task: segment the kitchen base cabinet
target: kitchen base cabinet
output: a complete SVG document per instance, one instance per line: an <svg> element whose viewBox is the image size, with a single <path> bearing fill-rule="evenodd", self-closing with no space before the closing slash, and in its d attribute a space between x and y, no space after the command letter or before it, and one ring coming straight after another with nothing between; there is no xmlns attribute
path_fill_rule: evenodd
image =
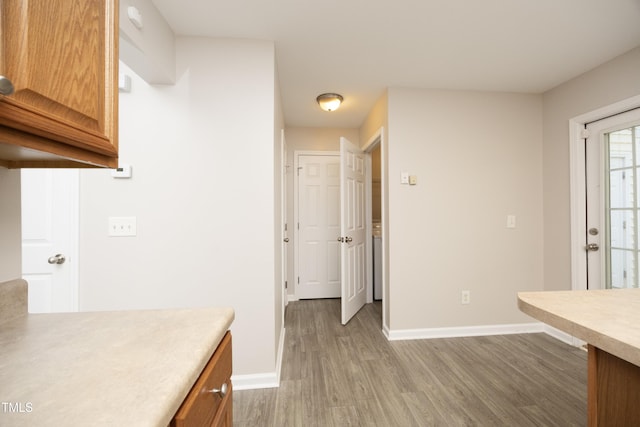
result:
<svg viewBox="0 0 640 427"><path fill-rule="evenodd" d="M640 367L617 357L592 345L588 345L588 427L623 426L640 426Z"/></svg>
<svg viewBox="0 0 640 427"><path fill-rule="evenodd" d="M202 426L225 427L232 427L233 423L232 408L232 386L231 382L232 364L232 355L231 334L227 331L221 342L180 407L170 425L174 427Z"/></svg>

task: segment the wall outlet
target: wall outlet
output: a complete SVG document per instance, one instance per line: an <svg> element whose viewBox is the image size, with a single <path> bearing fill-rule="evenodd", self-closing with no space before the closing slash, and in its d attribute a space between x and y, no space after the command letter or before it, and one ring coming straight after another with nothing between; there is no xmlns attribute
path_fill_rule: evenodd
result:
<svg viewBox="0 0 640 427"><path fill-rule="evenodd" d="M117 237L130 236L136 236L137 233L136 228L136 217L109 217L108 222L109 228L108 235Z"/></svg>
<svg viewBox="0 0 640 427"><path fill-rule="evenodd" d="M461 304L470 304L470 290L463 290L461 293Z"/></svg>

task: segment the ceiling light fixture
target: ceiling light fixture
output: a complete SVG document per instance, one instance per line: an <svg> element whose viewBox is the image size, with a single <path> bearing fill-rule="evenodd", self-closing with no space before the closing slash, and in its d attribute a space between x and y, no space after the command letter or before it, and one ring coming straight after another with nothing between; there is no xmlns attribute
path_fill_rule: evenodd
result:
<svg viewBox="0 0 640 427"><path fill-rule="evenodd" d="M316 99L319 105L323 110L328 111L333 111L339 108L340 105L344 98L340 95L335 93L325 93L320 95Z"/></svg>

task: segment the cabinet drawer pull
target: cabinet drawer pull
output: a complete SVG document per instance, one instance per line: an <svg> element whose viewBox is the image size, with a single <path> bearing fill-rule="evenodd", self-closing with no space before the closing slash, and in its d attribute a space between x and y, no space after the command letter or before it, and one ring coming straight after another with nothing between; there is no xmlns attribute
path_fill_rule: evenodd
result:
<svg viewBox="0 0 640 427"><path fill-rule="evenodd" d="M210 390L207 390L208 393L217 394L222 398L224 398L228 391L228 386L226 382L225 383L224 382L220 388L221 389L214 388Z"/></svg>
<svg viewBox="0 0 640 427"><path fill-rule="evenodd" d="M3 95L8 96L14 93L14 87L11 81L7 78L3 76L0 76L0 95Z"/></svg>

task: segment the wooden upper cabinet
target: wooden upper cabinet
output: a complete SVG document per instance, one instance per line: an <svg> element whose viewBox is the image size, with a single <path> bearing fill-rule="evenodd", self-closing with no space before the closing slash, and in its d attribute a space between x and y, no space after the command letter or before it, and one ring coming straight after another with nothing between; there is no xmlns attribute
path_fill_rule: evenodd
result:
<svg viewBox="0 0 640 427"><path fill-rule="evenodd" d="M0 54L0 75L10 80L14 87L14 94L0 96L0 165L11 168L22 167L79 167L88 166L117 167L118 147L117 105L118 89L118 0L0 0L1 25Z"/></svg>

